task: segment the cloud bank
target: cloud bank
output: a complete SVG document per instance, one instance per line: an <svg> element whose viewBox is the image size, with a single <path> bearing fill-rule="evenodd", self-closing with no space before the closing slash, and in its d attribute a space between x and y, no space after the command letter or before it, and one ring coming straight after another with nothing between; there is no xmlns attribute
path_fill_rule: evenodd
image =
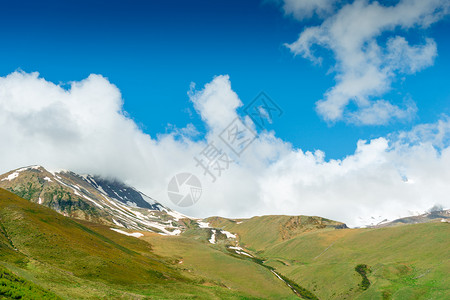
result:
<svg viewBox="0 0 450 300"><path fill-rule="evenodd" d="M401 34L425 28L438 21L449 12L450 2L446 0L401 0L392 5L384 5L377 1L357 0L333 10L333 5L341 1L320 1L284 0L283 8L285 13L301 20L314 14L324 19L319 26L305 27L296 41L286 45L295 55L299 55L318 64L322 63L323 58L315 54L319 48L332 52L336 62L332 70L335 74L336 85L326 92L323 99L316 102L316 110L323 119L331 123L343 121L360 125L378 125L385 124L393 120L407 120L413 118L417 109L413 102L409 101L399 104L394 104L382 97L392 89L392 84L399 75L412 74L432 65L437 54L437 46L432 38L424 38L419 44L411 45ZM352 104L357 109L350 109Z"/></svg>
<svg viewBox="0 0 450 300"><path fill-rule="evenodd" d="M437 204L450 207L450 179L450 119L446 117L434 124L423 124L408 132L399 132L367 141L359 141L353 154L339 160L327 160L323 151L310 152L295 148L289 143L276 137L274 132L263 131L240 157L234 157L235 161L213 184L193 160L210 141L226 151L217 135L238 115L235 110L243 104L232 88L228 76L218 76L199 90L192 89L189 93L191 102L209 129L205 140L195 141L190 136L195 129L192 125L153 137L143 133L122 109L123 102L119 89L101 75L92 75L82 81L70 83L70 87L66 89L45 80L36 73L15 72L5 77L0 77L0 139L3 143L0 152L1 172L27 165L39 164L51 169L69 169L79 173L90 173L119 178L134 186L168 206L189 215L203 217L217 215L232 217L246 217L265 214L295 214L318 215L345 222L351 226L358 226L386 218L390 219L424 211ZM190 172L198 176L203 186L203 196L196 205L182 209L174 206L168 198L166 189L171 176L181 172ZM247 126L255 128L248 116L243 118Z"/></svg>

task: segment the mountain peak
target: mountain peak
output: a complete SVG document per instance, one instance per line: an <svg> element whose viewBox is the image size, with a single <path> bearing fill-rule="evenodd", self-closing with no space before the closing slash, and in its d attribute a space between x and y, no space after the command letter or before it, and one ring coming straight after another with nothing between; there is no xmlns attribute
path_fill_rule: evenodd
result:
<svg viewBox="0 0 450 300"><path fill-rule="evenodd" d="M98 176L87 174L82 175L78 175L98 190L104 195L108 196L112 198L116 199L125 204L132 207L136 207L145 208L153 210L162 210L163 206L157 202L157 201L132 187L131 187L120 181L115 179L109 179Z"/></svg>
<svg viewBox="0 0 450 300"><path fill-rule="evenodd" d="M150 197L118 180L105 179L98 176L88 175L79 175L68 170L50 171L41 166L35 165L12 170L0 176L0 187L10 191L28 200L51 208L66 216L114 226L140 230L147 230L169 235L179 233L178 219L171 215L179 215Z"/></svg>

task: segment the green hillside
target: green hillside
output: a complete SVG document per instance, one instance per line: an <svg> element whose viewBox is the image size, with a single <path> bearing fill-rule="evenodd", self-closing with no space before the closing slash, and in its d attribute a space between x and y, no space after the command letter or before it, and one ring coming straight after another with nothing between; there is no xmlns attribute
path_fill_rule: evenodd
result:
<svg viewBox="0 0 450 300"><path fill-rule="evenodd" d="M274 267L277 271L306 288L312 291L321 299L450 299L450 241L450 223L435 222L374 229L348 229L318 228L307 230L288 239L282 239L282 229L277 225L288 217L267 216L238 221L219 219L210 219L215 226L221 225L224 229L238 233L241 244L265 261L266 265ZM364 277L356 271L358 265L367 265L368 269L365 275L370 283L368 287L363 284Z"/></svg>
<svg viewBox="0 0 450 300"><path fill-rule="evenodd" d="M302 216L267 215L255 217L248 219L234 220L218 217L212 217L207 219L213 227L223 228L239 235L241 244L252 251L257 252L265 249L280 242L292 239L292 238L309 232L326 229L346 228L346 224L320 217Z"/></svg>
<svg viewBox="0 0 450 300"><path fill-rule="evenodd" d="M32 203L0 188L0 263L9 270L43 288L51 291L63 298L71 299L90 298L143 298L147 296L151 298L178 299L194 298L199 299L220 299L224 298L239 299L264 296L264 291L273 290L272 295L279 298L287 298L292 296L291 291L267 271L255 265L248 268L248 272L255 273L252 277L252 286L242 290L243 285L230 285L228 281L233 282L232 278L238 269L247 270L248 263L244 261L217 253L215 249L203 246L201 242L190 244L191 249L200 248L199 254L206 257L218 255L216 262L222 262L216 269L224 268L225 271L210 279L207 272L197 274L183 268L170 257L166 258L153 253L151 244L145 241L117 233L102 225L72 220L59 214L48 208ZM168 236L167 245L173 242ZM234 267L227 269L227 264Z"/></svg>
<svg viewBox="0 0 450 300"><path fill-rule="evenodd" d="M34 299L38 300L41 299L56 300L60 298L54 294L41 288L33 283L26 280L16 275L4 268L0 266L0 299L6 298L17 299Z"/></svg>
<svg viewBox="0 0 450 300"><path fill-rule="evenodd" d="M211 226L235 233L240 247L253 256L241 255L229 249L229 240L217 233L215 244L209 243L212 228L199 228L198 223L186 224L188 230L180 236L165 236L147 232L139 239L114 232L107 226L68 218L50 209L23 199L0 188L0 263L3 267L0 291L23 293L25 287L33 293L48 293L49 297L59 297L67 299L108 298L139 299L298 299L291 289L275 275L274 271L299 289L303 288L322 299L450 299L450 282L448 274L450 269L450 224L443 222L437 222L371 229L349 229L342 223L318 217L267 216L238 220L233 220L216 217L207 219Z"/></svg>
<svg viewBox="0 0 450 300"><path fill-rule="evenodd" d="M156 235L150 235L143 238L153 244L155 253L173 258L181 269L201 276L228 288L241 291L259 298L281 299L298 299L285 284L279 280L267 269L258 265L250 260L238 259L230 255L224 250L223 245L212 245L208 243L199 243L199 241L181 236L168 238L168 237Z"/></svg>

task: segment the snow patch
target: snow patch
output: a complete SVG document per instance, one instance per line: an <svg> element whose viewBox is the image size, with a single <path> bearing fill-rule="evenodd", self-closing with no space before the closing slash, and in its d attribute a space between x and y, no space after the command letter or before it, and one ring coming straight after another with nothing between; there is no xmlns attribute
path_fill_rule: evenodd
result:
<svg viewBox="0 0 450 300"><path fill-rule="evenodd" d="M113 217L112 221L113 219L114 224L120 227L124 227L121 223L117 222Z"/></svg>
<svg viewBox="0 0 450 300"><path fill-rule="evenodd" d="M249 257L253 257L253 256L245 252L236 250L236 253L243 255L245 255Z"/></svg>
<svg viewBox="0 0 450 300"><path fill-rule="evenodd" d="M215 235L216 237L216 230L213 229L212 232L211 239L210 237L209 241L211 244L216 244Z"/></svg>
<svg viewBox="0 0 450 300"><path fill-rule="evenodd" d="M188 217L178 212L174 211L167 211L167 214L171 216L177 221L184 218L188 218Z"/></svg>
<svg viewBox="0 0 450 300"><path fill-rule="evenodd" d="M181 234L181 230L179 229L175 229L177 230L172 231L170 235L177 235Z"/></svg>
<svg viewBox="0 0 450 300"><path fill-rule="evenodd" d="M99 185L98 185L97 189L102 193L106 195L108 195L103 188ZM96 182L93 180L92 180L92 181Z"/></svg>
<svg viewBox="0 0 450 300"><path fill-rule="evenodd" d="M242 250L244 249L238 246L230 246L227 248L235 250Z"/></svg>
<svg viewBox="0 0 450 300"><path fill-rule="evenodd" d="M209 225L209 223L207 222L199 222L201 221L197 222L200 228L210 228Z"/></svg>
<svg viewBox="0 0 450 300"><path fill-rule="evenodd" d="M157 203L155 200L148 196L138 191L141 196L142 196L144 200L150 204L152 204L153 205ZM136 191L134 188L132 189Z"/></svg>
<svg viewBox="0 0 450 300"><path fill-rule="evenodd" d="M135 202L127 201L126 204L131 207L136 208L138 208L137 204Z"/></svg>
<svg viewBox="0 0 450 300"><path fill-rule="evenodd" d="M280 280L284 282L285 282L277 273L272 270L270 271Z"/></svg>
<svg viewBox="0 0 450 300"><path fill-rule="evenodd" d="M138 238L144 236L142 233L137 232L133 233L129 233L121 230L119 229L113 228L109 228L112 230L125 235L134 237Z"/></svg>
<svg viewBox="0 0 450 300"><path fill-rule="evenodd" d="M6 180L10 181L18 177L19 175L18 171L16 172L15 172L9 175L5 178L0 181L6 181Z"/></svg>
<svg viewBox="0 0 450 300"><path fill-rule="evenodd" d="M48 177L44 177L44 181L45 180L49 182L52 182L52 180Z"/></svg>
<svg viewBox="0 0 450 300"><path fill-rule="evenodd" d="M40 167L41 166L33 165L35 166L30 166L19 169L14 172L20 172L18 173L32 169L39 169Z"/></svg>
<svg viewBox="0 0 450 300"><path fill-rule="evenodd" d="M102 206L92 199L84 195L81 196L90 201L100 208L104 209L103 208L103 206Z"/></svg>
<svg viewBox="0 0 450 300"><path fill-rule="evenodd" d="M224 230L221 230L221 233L227 236L228 239L232 238L235 239L236 237L236 235Z"/></svg>
<svg viewBox="0 0 450 300"><path fill-rule="evenodd" d="M235 251L236 253L250 257L254 257L248 253L244 252L244 249L238 246L229 246L228 249L236 250Z"/></svg>

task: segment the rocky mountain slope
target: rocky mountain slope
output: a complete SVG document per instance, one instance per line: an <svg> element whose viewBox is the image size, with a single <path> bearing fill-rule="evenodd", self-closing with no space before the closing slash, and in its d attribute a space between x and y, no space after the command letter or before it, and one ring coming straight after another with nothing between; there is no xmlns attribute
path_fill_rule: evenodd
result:
<svg viewBox="0 0 450 300"><path fill-rule="evenodd" d="M0 187L32 202L51 208L64 215L73 218L108 225L118 232L127 233L120 228L153 232L163 235L179 235L187 230L202 231L208 235L209 242L214 244L216 240L223 239L235 242L236 236L219 228L212 228L208 222L201 219L189 217L164 206L155 200L139 191L116 180L102 178L90 175L79 175L73 172L64 170L60 171L50 171L40 166L30 166L10 171L0 176Z"/></svg>
<svg viewBox="0 0 450 300"><path fill-rule="evenodd" d="M88 175L79 175L69 171L51 172L40 166L32 166L14 170L0 176L0 187L10 191L23 198L53 209L64 215L78 219L92 221L97 223L139 230L153 231L161 234L174 235L178 234L185 229L183 222L179 222L184 216L165 207L156 201L131 187L119 182Z"/></svg>

